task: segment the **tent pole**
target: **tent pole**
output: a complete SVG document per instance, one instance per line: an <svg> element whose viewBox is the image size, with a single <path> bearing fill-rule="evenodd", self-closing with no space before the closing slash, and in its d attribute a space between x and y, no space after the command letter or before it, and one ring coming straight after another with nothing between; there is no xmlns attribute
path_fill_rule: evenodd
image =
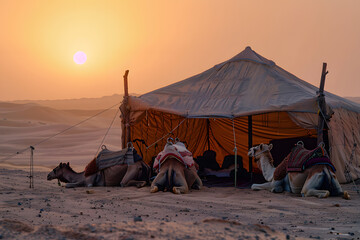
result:
<svg viewBox="0 0 360 240"><path fill-rule="evenodd" d="M252 122L252 116L250 116L252 115L248 116L248 149L250 149L252 147L253 143ZM252 161L252 157L249 156L249 171L251 175L251 183L253 180L253 170Z"/></svg>
<svg viewBox="0 0 360 240"><path fill-rule="evenodd" d="M233 133L234 137L234 150L235 156L234 160L235 164L235 168L234 172L235 174L234 181L235 179L234 183L234 186L236 189L237 185L237 151L236 136L235 128L234 117L232 120Z"/></svg>
<svg viewBox="0 0 360 240"><path fill-rule="evenodd" d="M329 149L328 128L327 122L330 120L331 116L328 116L326 110L326 104L324 91L325 81L326 76L329 72L325 69L327 68L327 63L323 63L323 65L321 77L320 88L319 86L318 96L319 112L317 138L317 143L319 144L322 142L324 142L326 150L327 150L328 154L330 154Z"/></svg>
<svg viewBox="0 0 360 240"><path fill-rule="evenodd" d="M210 150L210 121L211 120L207 119L207 141L208 149L206 150Z"/></svg>
<svg viewBox="0 0 360 240"><path fill-rule="evenodd" d="M122 134L122 140L123 138L122 145L123 150L127 145L128 142L131 141L130 130L130 108L128 104L129 93L128 92L128 76L129 70L126 70L124 76L123 75L124 81L124 99L123 101L125 108L124 114L125 122L124 132Z"/></svg>

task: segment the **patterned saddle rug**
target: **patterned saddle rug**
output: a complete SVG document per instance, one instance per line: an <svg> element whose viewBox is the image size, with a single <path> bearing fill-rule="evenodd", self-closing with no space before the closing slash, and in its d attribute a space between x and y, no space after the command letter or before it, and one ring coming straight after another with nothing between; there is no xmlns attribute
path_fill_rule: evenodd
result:
<svg viewBox="0 0 360 240"><path fill-rule="evenodd" d="M172 157L176 159L183 164L189 168L193 166L195 162L194 162L192 154L185 146L182 142L178 142L174 144L168 143L165 145L164 150L160 152L157 156L154 161L153 168L157 170L158 173L162 163L166 161L168 158Z"/></svg>
<svg viewBox="0 0 360 240"><path fill-rule="evenodd" d="M301 172L308 168L309 168L315 165L329 165L335 173L336 170L333 164L332 164L326 151L324 148L323 144L319 144L319 146L312 150L305 149L302 143L298 143L278 166L275 170L274 175L274 180L279 180L285 177L288 172Z"/></svg>
<svg viewBox="0 0 360 240"><path fill-rule="evenodd" d="M85 176L89 176L98 172L104 169L117 165L123 165L125 164L130 165L143 159L142 158L141 156L137 154L137 151L133 148L129 147L121 150L119 151L111 151L107 149L105 145L104 146L103 144L102 149L98 155L86 166L85 171Z"/></svg>

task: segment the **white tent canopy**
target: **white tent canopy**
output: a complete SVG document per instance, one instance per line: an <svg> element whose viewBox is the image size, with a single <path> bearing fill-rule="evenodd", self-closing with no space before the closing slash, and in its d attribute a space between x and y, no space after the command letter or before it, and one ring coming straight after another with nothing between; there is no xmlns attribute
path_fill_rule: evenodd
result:
<svg viewBox="0 0 360 240"><path fill-rule="evenodd" d="M220 152L220 157L231 153L231 138L233 139L233 130L230 126L235 120L235 131L242 156L246 155L248 146L244 141L247 131L243 123L246 116L266 116L267 121L273 120L265 130L263 120L258 119L259 127L255 123L254 128L255 134L254 145L267 140L306 135L301 129L314 130L309 135L315 136L318 122L318 111L317 94L318 88L300 79L279 67L274 62L259 55L248 46L246 49L229 60L215 66L204 72L184 80L137 97L130 96L128 100L128 106L130 118L129 122L132 139L138 138L147 140L149 145L169 132L184 119L188 119L187 128L179 127L179 131L190 131L192 136L203 137L199 129L209 128L209 121L205 123L202 119L222 119L223 125L218 122L211 122L211 133L200 141L192 141L195 146L190 146L191 149L200 155L207 147L201 142L210 140L211 148ZM326 106L335 113L330 122L329 139L331 156L337 171L340 182L346 182L360 177L360 147L354 146L360 143L360 105L325 91ZM280 120L289 125L286 129L275 122ZM152 125L149 117L160 120ZM165 126L165 119L169 119L169 126ZM121 106L122 112L125 113L125 107ZM123 128L125 128L125 121L123 117ZM155 153L150 151L150 156Z"/></svg>

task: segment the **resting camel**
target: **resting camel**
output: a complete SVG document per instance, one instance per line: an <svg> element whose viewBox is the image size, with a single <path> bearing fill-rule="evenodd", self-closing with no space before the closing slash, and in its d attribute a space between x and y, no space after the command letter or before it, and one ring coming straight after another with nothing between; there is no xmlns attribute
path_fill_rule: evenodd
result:
<svg viewBox="0 0 360 240"><path fill-rule="evenodd" d="M85 171L78 173L71 168L69 163L61 163L50 172L47 177L47 180L57 179L62 182L65 182L67 188L79 187L108 186L123 186L121 187L131 186L144 187L149 181L151 172L149 166L137 155L134 149L134 156L138 156L135 160L129 164L122 159L121 164L118 164L110 166L107 162L108 167L99 170L97 167L96 158L89 163ZM98 158L102 152L111 155L113 161L115 153L115 157L117 157L119 152L113 152L106 149L106 146L103 150L97 157ZM126 150L122 152L125 155Z"/></svg>
<svg viewBox="0 0 360 240"><path fill-rule="evenodd" d="M174 145L169 139L168 142L165 146L163 151L159 153L154 162L154 167L158 172L157 177L152 181L150 192L153 193L157 192L160 190L165 191L169 190L176 194L185 193L189 192L189 188L197 189L199 190L202 186L202 182L198 175L191 152L186 149L185 145L181 142L176 142Z"/></svg>
<svg viewBox="0 0 360 240"><path fill-rule="evenodd" d="M260 144L260 145L250 148L248 155L255 158L255 160L264 177L267 182L262 184L254 184L250 187L254 190L269 190L272 192L281 192L286 191L298 194L301 193L302 197L314 196L321 198L325 198L331 195L341 195L346 199L350 199L350 195L345 191L342 190L342 188L337 179L331 164L327 164L331 161L325 162L320 162L299 171L289 171L288 161L293 155L295 147L292 151L276 169L273 165L273 159L270 151L272 148L272 144L269 145L265 144ZM296 145L302 153L309 152L313 152L322 147L320 146L312 151L309 151L303 148L303 144L301 142ZM317 159L313 158L312 161Z"/></svg>
<svg viewBox="0 0 360 240"><path fill-rule="evenodd" d="M136 163L133 165L116 165L105 169L94 174L89 176L85 176L85 171L77 173L70 167L69 163L61 163L50 172L47 177L47 180L57 179L62 182L66 183L65 188L83 187L104 186L120 186L124 187L131 186L144 187L149 181L150 171L150 167L145 163L141 161Z"/></svg>

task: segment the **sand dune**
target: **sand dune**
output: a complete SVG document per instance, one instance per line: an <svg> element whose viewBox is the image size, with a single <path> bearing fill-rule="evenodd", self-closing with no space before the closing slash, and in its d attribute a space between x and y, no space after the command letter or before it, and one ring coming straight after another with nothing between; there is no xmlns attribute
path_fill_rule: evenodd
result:
<svg viewBox="0 0 360 240"><path fill-rule="evenodd" d="M112 127L107 136L104 143L110 148L117 150L121 145L121 135L119 113L118 109L115 107L65 132L38 145L37 144L103 111L102 109L96 110L61 110L39 105L36 103L19 104L13 103L0 102L0 159L3 159L29 146L35 146L35 164L43 166L53 167L61 161L73 162L75 169L83 169L84 165L93 158L103 138L113 119L115 120ZM29 151L10 159L4 162L10 164L21 165L28 166L29 156Z"/></svg>

